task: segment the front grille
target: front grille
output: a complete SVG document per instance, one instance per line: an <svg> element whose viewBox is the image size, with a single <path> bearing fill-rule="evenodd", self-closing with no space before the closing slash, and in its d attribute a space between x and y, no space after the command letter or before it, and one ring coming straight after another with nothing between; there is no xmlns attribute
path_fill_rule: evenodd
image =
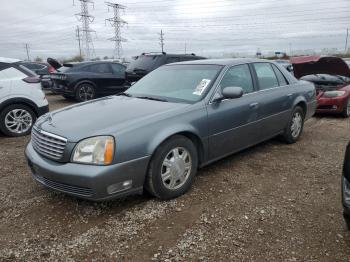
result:
<svg viewBox="0 0 350 262"><path fill-rule="evenodd" d="M35 127L33 127L32 132L31 141L34 149L40 154L46 157L56 160L60 160L63 156L63 155L67 141L67 139L38 129Z"/></svg>
<svg viewBox="0 0 350 262"><path fill-rule="evenodd" d="M34 177L40 182L45 185L51 188L56 190L65 192L66 193L70 193L75 195L79 195L83 196L88 197L93 195L93 190L90 188L81 187L77 186L69 185L55 181L48 179L39 175L35 173L33 173Z"/></svg>

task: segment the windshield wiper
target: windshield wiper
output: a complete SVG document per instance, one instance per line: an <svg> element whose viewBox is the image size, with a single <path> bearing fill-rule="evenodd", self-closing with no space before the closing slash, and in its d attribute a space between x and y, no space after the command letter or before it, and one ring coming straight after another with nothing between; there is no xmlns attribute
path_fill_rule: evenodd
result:
<svg viewBox="0 0 350 262"><path fill-rule="evenodd" d="M123 93L118 93L117 96L122 96L131 97L133 96L128 93L122 92Z"/></svg>
<svg viewBox="0 0 350 262"><path fill-rule="evenodd" d="M168 102L168 100L159 98L152 97L146 96L139 96L135 98L144 99L151 100L155 101Z"/></svg>

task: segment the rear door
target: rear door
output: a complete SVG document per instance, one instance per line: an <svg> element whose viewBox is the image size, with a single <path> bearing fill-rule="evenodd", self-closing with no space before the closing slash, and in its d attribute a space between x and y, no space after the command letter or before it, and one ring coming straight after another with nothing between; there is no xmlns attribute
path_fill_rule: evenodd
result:
<svg viewBox="0 0 350 262"><path fill-rule="evenodd" d="M209 103L208 107L209 131L209 156L212 160L234 152L259 142L260 136L259 137L260 129L258 118L258 107L259 95L256 91L255 85L251 73L250 67L246 64L234 66L227 70L220 82L217 92L221 92L222 89L229 86L241 87L244 91L244 95L240 98L234 99L226 99L221 101Z"/></svg>
<svg viewBox="0 0 350 262"><path fill-rule="evenodd" d="M258 63L253 63L253 68L255 73L256 81L258 85L260 97L259 116L261 120L261 134L263 140L274 136L281 132L286 126L289 119L292 100L293 96L287 80L278 68L270 62L260 62Z"/></svg>
<svg viewBox="0 0 350 262"><path fill-rule="evenodd" d="M95 63L97 64L92 64L86 67L85 70L90 73L89 74L88 78L96 84L96 93L102 95L112 94L115 89L114 77L110 63Z"/></svg>
<svg viewBox="0 0 350 262"><path fill-rule="evenodd" d="M111 63L110 65L112 69L112 85L111 92L115 93L124 91L125 75L125 71L126 67L124 65L117 63Z"/></svg>
<svg viewBox="0 0 350 262"><path fill-rule="evenodd" d="M5 72L5 70L9 68L10 67L8 63L1 63L0 61L0 103L7 99L7 96L10 94L11 90L11 80L7 76Z"/></svg>

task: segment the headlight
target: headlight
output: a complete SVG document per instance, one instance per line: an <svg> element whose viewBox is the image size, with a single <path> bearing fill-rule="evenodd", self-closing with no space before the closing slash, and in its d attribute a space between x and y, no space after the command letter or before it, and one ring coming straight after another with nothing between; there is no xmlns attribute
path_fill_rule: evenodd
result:
<svg viewBox="0 0 350 262"><path fill-rule="evenodd" d="M323 96L328 97L336 97L343 96L345 93L345 91L326 91Z"/></svg>
<svg viewBox="0 0 350 262"><path fill-rule="evenodd" d="M109 136L97 136L99 137L94 137L83 140L75 147L72 161L74 162L92 164L103 165L107 165L111 163L113 159L115 145L113 137Z"/></svg>

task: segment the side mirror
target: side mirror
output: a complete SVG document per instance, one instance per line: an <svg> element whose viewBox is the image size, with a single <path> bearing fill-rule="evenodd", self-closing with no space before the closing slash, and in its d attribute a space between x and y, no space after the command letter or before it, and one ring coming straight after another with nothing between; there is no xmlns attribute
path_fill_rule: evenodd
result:
<svg viewBox="0 0 350 262"><path fill-rule="evenodd" d="M234 99L239 98L243 96L243 89L240 87L225 87L222 91L223 98L226 99Z"/></svg>

